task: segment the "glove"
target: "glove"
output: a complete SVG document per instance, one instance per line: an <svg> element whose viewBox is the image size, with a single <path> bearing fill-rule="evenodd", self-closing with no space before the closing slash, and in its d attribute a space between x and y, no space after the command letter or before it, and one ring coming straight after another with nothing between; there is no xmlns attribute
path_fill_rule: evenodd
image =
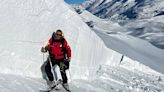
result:
<svg viewBox="0 0 164 92"><path fill-rule="evenodd" d="M70 62L70 59L65 59L65 62Z"/></svg>
<svg viewBox="0 0 164 92"><path fill-rule="evenodd" d="M46 53L47 51L48 50L44 47L42 47L41 50L42 53Z"/></svg>

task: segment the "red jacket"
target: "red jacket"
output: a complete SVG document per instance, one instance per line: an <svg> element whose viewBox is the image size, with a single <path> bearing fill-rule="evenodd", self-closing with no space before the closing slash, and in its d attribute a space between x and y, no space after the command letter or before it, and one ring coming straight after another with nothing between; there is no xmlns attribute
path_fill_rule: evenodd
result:
<svg viewBox="0 0 164 92"><path fill-rule="evenodd" d="M55 40L52 45L52 39L52 38L49 39L49 43L47 47L47 48L50 52L50 54L52 58L53 59L60 60L65 58L65 54L66 54L69 59L71 58L71 49L66 40L63 38L64 40L63 45L62 47L62 42L56 41ZM64 55L63 47L64 47L66 51L65 52L65 53Z"/></svg>

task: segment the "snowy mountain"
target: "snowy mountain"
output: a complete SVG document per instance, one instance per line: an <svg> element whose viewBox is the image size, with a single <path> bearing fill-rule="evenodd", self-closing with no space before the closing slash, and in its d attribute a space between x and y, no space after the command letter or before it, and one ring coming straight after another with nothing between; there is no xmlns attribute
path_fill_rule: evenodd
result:
<svg viewBox="0 0 164 92"><path fill-rule="evenodd" d="M125 33L120 32L120 30L122 31L126 31L128 30L123 30L124 28L125 27L121 26L117 23L111 21L107 21L103 19L101 19L93 15L90 12L86 11L85 11L81 14L80 14L84 19L86 21L93 21L93 25L94 25L92 29L94 30L99 37L101 37L107 47L120 53L124 55L129 57L134 60L138 60L137 61L149 66L150 67L154 69L158 67L156 67L156 63L158 62L162 62L160 63L161 65L164 59L162 55L164 54L164 51L158 48L157 48L148 42L146 41L133 36L124 34ZM158 65L159 67L158 68L163 67L159 65ZM162 69L155 69L160 71ZM150 58L150 56L152 57L154 58ZM135 25L135 24L136 23L132 24ZM147 62L148 61L150 62Z"/></svg>
<svg viewBox="0 0 164 92"><path fill-rule="evenodd" d="M147 42L124 35L120 34L112 35L114 36L104 34L102 27L106 26L107 22L94 16L93 19L97 20L97 22L101 21L98 25L98 29L92 29L86 25L85 21L86 19L75 12L74 9L67 4L62 0L1 0L0 7L0 52L0 92L37 92L41 90L46 89L46 81L42 78L46 76L41 72L41 68L43 65L47 57L47 54L42 54L40 51L41 47L46 45L53 32L59 29L63 30L64 35L71 47L72 51L72 57L70 65L70 69L67 73L69 79L70 89L74 92L119 92L131 92L158 91L164 91L164 71L163 67L164 63L162 61L164 52L159 49L155 48ZM112 25L113 30L121 27L117 23L114 25ZM148 46L148 49L142 49L141 46L143 45ZM141 45L134 46L133 43L141 43ZM105 29L110 33L110 31L107 26ZM65 92L62 88L60 92ZM153 53L159 53L156 55ZM100 23L103 22L104 24Z"/></svg>
<svg viewBox="0 0 164 92"><path fill-rule="evenodd" d="M164 1L160 0L89 0L84 3L83 2L83 7L84 7L89 11L95 15L101 18L107 18L115 20L122 19L141 19L150 18L156 16L163 15L164 13Z"/></svg>
<svg viewBox="0 0 164 92"><path fill-rule="evenodd" d="M93 15L89 12L87 11L83 11L80 15L87 24L89 20L92 25L94 25L90 28L100 37L101 37L107 47L116 51L122 54L123 54L121 61L120 66L125 68L136 73L136 70L142 72L153 74L152 70L150 73L150 68L149 68L143 65L146 65L158 71L161 71L163 66L163 61L164 59L162 55L164 54L163 50L160 49L155 47L151 44L146 41L143 40L133 36L125 34L125 32L129 32L133 33L129 28L129 30L125 27L132 27L138 24L138 22L135 22L131 25L127 26L123 26L118 23L110 21L105 19L101 19ZM126 90L126 87L122 89L124 90L126 92L128 91L133 92L137 91L142 92L146 92L155 91L156 87L155 89L153 88L151 89L152 86L151 83L148 83L149 86L143 85L142 79L140 81L137 76L137 80L135 80L139 82L134 82L132 78L132 82L129 87L127 83L126 85L127 87L133 90ZM108 72L107 75L109 74L112 78L111 80L118 82L123 81L116 78L120 78L119 75L120 70L116 71L114 71L118 69L112 69L115 75L112 75L114 74ZM113 90L121 91L123 90L117 86L113 88L115 89ZM106 71L108 71L108 69L105 69L105 72L101 71L102 68L100 68L100 74L102 74L102 72L106 74ZM160 28L163 26L159 25L159 26L154 27L156 26L152 26L152 28ZM107 61L107 65L112 65L112 63L108 62ZM150 21L155 22L154 18ZM121 77L121 78L125 77L127 80L127 76L125 76ZM126 75L125 71L122 72ZM146 26L141 24L140 26ZM135 79L137 75L135 75L134 81ZM143 23L143 21L139 22L142 23ZM145 80L143 77L142 75L143 80ZM157 90L159 91L158 87L157 89ZM89 26L91 25L89 24L88 24ZM119 83L122 84L122 83L123 82ZM143 90L140 89L144 88L143 89ZM128 58L130 57L131 59ZM118 73L118 77L117 75Z"/></svg>
<svg viewBox="0 0 164 92"><path fill-rule="evenodd" d="M164 19L163 21L164 15L163 17L164 11L164 1L162 0L88 0L82 4L82 8L83 7L90 12L95 15L101 18L111 20L115 22L119 23L119 25L123 26L123 31L120 30L120 32L149 41L150 43L159 48L164 49L164 43L163 45L164 40L163 37L164 37L163 33L164 33L163 29Z"/></svg>

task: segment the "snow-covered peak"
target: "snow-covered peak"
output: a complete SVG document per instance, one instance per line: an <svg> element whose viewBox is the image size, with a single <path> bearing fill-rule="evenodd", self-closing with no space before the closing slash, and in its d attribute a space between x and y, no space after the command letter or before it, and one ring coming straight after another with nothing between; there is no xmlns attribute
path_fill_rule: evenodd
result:
<svg viewBox="0 0 164 92"><path fill-rule="evenodd" d="M142 19L145 18L149 18L160 15L163 15L164 7L164 1L160 0L129 0L98 0L92 1L94 0L89 0L86 2L84 2L83 6L89 11L93 13L93 14L98 16L99 17L104 18L108 18L116 20L119 19L133 19L138 18Z"/></svg>
<svg viewBox="0 0 164 92"><path fill-rule="evenodd" d="M93 14L101 18L111 20L108 22L113 21L119 23L122 27L123 31L120 30L122 32L126 34L141 38L148 41L155 46L162 49L164 48L163 41L163 27L161 26L159 27L159 25L164 25L163 24L164 22L163 18L164 12L164 1L162 0L104 0L100 2L102 3L96 3L100 0L91 1L89 0L86 2L84 2L83 7ZM128 30L126 33L124 30ZM85 4L85 3L89 3L90 4ZM129 26L129 25L133 25L134 26Z"/></svg>

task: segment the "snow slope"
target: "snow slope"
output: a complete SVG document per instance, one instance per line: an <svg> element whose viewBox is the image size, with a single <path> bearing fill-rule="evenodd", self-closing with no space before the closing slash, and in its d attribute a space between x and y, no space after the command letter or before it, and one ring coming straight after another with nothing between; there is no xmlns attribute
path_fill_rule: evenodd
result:
<svg viewBox="0 0 164 92"><path fill-rule="evenodd" d="M128 30L123 32L123 33L134 36L135 37L137 37L145 40L149 42L155 46L161 49L164 49L164 37L163 39L164 35L163 26L164 22L163 20L164 16L157 16L159 17L154 17L150 19L143 20L129 21L130 22L123 24L125 25L121 25L126 29ZM136 25L137 24L139 25Z"/></svg>
<svg viewBox="0 0 164 92"><path fill-rule="evenodd" d="M41 71L40 69L46 59L46 55L44 55L40 52L40 48L46 44L48 39L51 35L56 29L62 29L66 38L72 49L72 56L71 65L69 73L70 87L73 92L108 92L129 91L134 92L138 90L140 91L149 90L163 90L164 79L163 75L154 71L149 68L144 68L145 66L141 64L142 68L141 69L151 72L152 73L147 75L142 71L136 72L135 69L128 70L127 64L133 65L129 63L121 63L126 66L119 67L120 62L122 55L115 51L106 47L105 43L103 41L100 37L96 35L94 31L89 28L84 22L82 18L69 6L62 0L20 0L22 1L16 0L8 1L4 0L0 0L0 35L0 82L0 92L37 92L42 89L46 89L46 82L43 80ZM130 61L128 57L125 57L123 62L127 60ZM137 76L135 78L129 79L133 76ZM153 89L148 88L152 85ZM125 75L122 75L124 71ZM157 75L153 76L150 74ZM159 77L161 78L159 82ZM149 80L155 81L153 82Z"/></svg>
<svg viewBox="0 0 164 92"><path fill-rule="evenodd" d="M0 73L19 75L25 76L36 77L41 77L41 73L40 68L43 63L43 56L40 50L41 46L44 46L47 42L53 31L56 31L56 29L63 29L65 36L71 46L72 50L71 70L70 68L72 77L79 78L86 78L89 76L93 75L94 71L96 71L100 64L102 64L107 61L108 58L114 57L114 63L118 63L122 55L112 50L108 50L100 38L92 31L90 29L74 11L65 3L61 0L46 0L48 1L42 0L28 0L30 1L22 0L20 1L14 0L10 1L1 1L0 6L0 35L1 33L0 40L0 44L1 42L0 49ZM44 59L45 61L46 56L45 54Z"/></svg>
<svg viewBox="0 0 164 92"><path fill-rule="evenodd" d="M96 17L90 13L86 11L82 11L84 12L80 14L82 16L85 21L93 21L93 25L94 25L92 29L96 32L98 36L100 36L108 48L110 48L117 51L118 52L122 53L124 55L122 59L121 64L120 66L124 68L117 67L119 72L115 72L118 70L114 68L111 68L112 72L110 73L106 71L110 71L110 69L108 68L100 67L100 71L101 71L100 75L103 80L106 79L106 81L110 80L110 85L106 84L106 85L110 86L110 90L111 92L116 91L123 91L128 92L126 91L135 92L135 91L140 92L163 91L162 86L159 82L156 84L159 84L157 88L153 86L154 84L155 83L152 84L148 81L151 75L155 75L164 76L151 69L154 69L158 71L163 73L163 65L164 67L163 59L164 61L163 54L164 54L163 50L159 49L155 47L151 44L146 41L140 39L123 33L121 32L124 31L128 32L132 30L127 30L122 26L121 26L117 23L115 23L111 21L103 19L100 19ZM128 69L132 79L132 80L126 76L127 72ZM140 78L135 76L139 76L134 74L132 74L138 72L136 71L140 71L136 74L139 74ZM147 83L144 83L145 79L143 75L146 77L146 79ZM111 65L111 63L107 61L107 65ZM123 70L123 74L118 73L122 70ZM137 26L137 23L132 24ZM141 71L145 73L144 74L142 75ZM102 73L103 68L105 71ZM111 83L112 80L115 84ZM127 26L131 28L131 25ZM160 77L156 78L160 80ZM127 85L126 86L125 88L123 85ZM104 78L103 75L107 77ZM125 82L125 80L127 81L129 82ZM118 88L118 84L120 84L119 86ZM125 73L125 76L121 76L124 75ZM122 90L122 86L123 86L123 89ZM141 73L142 77L140 75ZM126 80L129 79L131 80Z"/></svg>
<svg viewBox="0 0 164 92"><path fill-rule="evenodd" d="M164 77L158 74L154 73L151 72L150 74L144 73L135 69L129 69L122 67L124 66L116 67L102 66L96 73L95 78L92 80L79 79L75 79L69 83L72 91L73 92L110 92L108 91L113 92L163 92L164 90ZM41 79L34 78L14 75L5 75L1 74L0 77L1 82L0 85L0 91L3 92L38 92L46 89L45 83L46 82ZM65 92L62 88L61 91L56 91L59 92Z"/></svg>
<svg viewBox="0 0 164 92"><path fill-rule="evenodd" d="M141 39L139 39L135 37L121 33L120 32L119 30L121 30L125 28L116 23L104 20L102 20L98 18L94 18L95 16L86 11L85 11L80 15L87 21L93 21L94 26L93 29L97 34L100 38L101 37L104 42L108 48L112 49L126 56L131 58L132 59L142 63L160 72L164 73L163 68L164 64L163 59L164 61L163 53L164 55L164 51L155 47L151 44L148 42ZM135 24L136 23L132 24L135 25Z"/></svg>

